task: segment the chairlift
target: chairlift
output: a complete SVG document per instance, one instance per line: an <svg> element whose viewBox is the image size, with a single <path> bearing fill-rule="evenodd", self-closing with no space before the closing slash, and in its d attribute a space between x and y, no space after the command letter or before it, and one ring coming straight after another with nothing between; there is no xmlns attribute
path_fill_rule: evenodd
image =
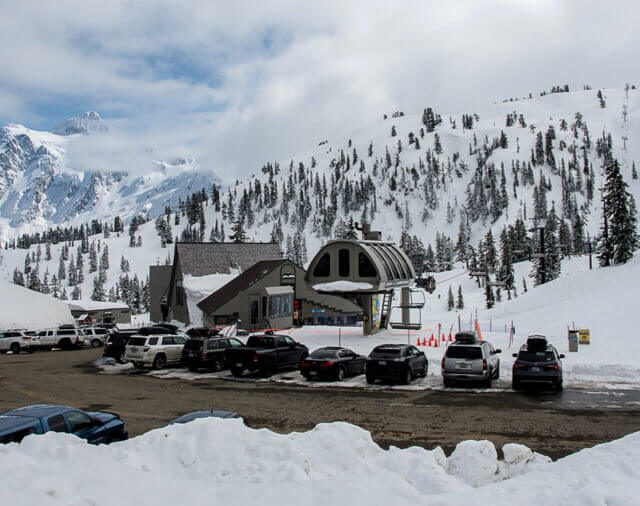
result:
<svg viewBox="0 0 640 506"><path fill-rule="evenodd" d="M391 310L395 308L412 310L410 309L419 309L419 315L418 322L388 322L392 329L421 330L422 312L422 308L426 305L426 300L423 292L419 290L408 289L409 291L409 302L404 304L394 305ZM418 293L418 298L413 296Z"/></svg>

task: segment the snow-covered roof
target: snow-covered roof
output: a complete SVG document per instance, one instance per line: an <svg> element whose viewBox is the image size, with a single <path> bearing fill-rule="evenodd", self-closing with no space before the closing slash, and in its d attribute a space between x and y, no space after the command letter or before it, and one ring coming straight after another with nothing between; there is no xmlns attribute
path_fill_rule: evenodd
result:
<svg viewBox="0 0 640 506"><path fill-rule="evenodd" d="M66 324L74 324L74 320L68 307L65 302L44 294L10 283L0 282L0 329L6 330L11 329L21 329L36 330L55 327Z"/></svg>
<svg viewBox="0 0 640 506"><path fill-rule="evenodd" d="M88 300L74 300L72 301L67 301L67 306L68 304L70 310L75 311L81 311L88 312L86 311L107 310L113 310L130 309L128 305L124 303L118 302L107 302Z"/></svg>

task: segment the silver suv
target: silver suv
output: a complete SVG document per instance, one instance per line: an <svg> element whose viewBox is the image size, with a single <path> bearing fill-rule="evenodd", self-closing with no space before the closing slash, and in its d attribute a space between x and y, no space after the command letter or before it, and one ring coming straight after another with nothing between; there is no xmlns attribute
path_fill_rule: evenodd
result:
<svg viewBox="0 0 640 506"><path fill-rule="evenodd" d="M495 349L492 344L486 341L480 341L474 332L463 332L456 334L455 342L449 345L442 360L442 374L445 387L453 386L456 381L482 381L486 387L490 387L492 380L499 378L500 360L497 355L501 353L501 349Z"/></svg>
<svg viewBox="0 0 640 506"><path fill-rule="evenodd" d="M181 336L175 335L152 335L148 336L132 335L128 341L125 350L125 359L133 363L135 367L139 368L152 366L155 369L161 369L168 365L178 364L181 362L182 354L186 339Z"/></svg>
<svg viewBox="0 0 640 506"><path fill-rule="evenodd" d="M35 332L31 332L19 330L10 330L8 331L0 332L0 353L5 353L10 351L14 354L18 354L21 351L27 351L31 353L37 349L39 345L39 341L35 336Z"/></svg>
<svg viewBox="0 0 640 506"><path fill-rule="evenodd" d="M85 336L85 345L90 346L95 348L103 346L108 334L107 328L93 327L87 327L82 329Z"/></svg>

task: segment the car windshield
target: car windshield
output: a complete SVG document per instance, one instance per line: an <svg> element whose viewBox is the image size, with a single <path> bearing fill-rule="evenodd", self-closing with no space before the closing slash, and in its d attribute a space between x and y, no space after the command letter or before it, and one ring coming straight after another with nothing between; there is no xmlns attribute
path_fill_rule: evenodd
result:
<svg viewBox="0 0 640 506"><path fill-rule="evenodd" d="M337 351L335 350L326 350L320 349L311 353L310 358L315 359L330 359L337 358Z"/></svg>
<svg viewBox="0 0 640 506"><path fill-rule="evenodd" d="M446 356L447 358L458 359L482 359L482 352L480 347L474 346L451 346L447 349Z"/></svg>
<svg viewBox="0 0 640 506"><path fill-rule="evenodd" d="M128 342L128 345L135 346L144 346L146 343L146 338L144 337L131 337Z"/></svg>
<svg viewBox="0 0 640 506"><path fill-rule="evenodd" d="M371 356L399 357L401 356L402 349L394 347L378 347L372 351Z"/></svg>
<svg viewBox="0 0 640 506"><path fill-rule="evenodd" d="M551 362L555 360L554 352L550 351L534 351L522 350L518 356L518 360L528 362Z"/></svg>

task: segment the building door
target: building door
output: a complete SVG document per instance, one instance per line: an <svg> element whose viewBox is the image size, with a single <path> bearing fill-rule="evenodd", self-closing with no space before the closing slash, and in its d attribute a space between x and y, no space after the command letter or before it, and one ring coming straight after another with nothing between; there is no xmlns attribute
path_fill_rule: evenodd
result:
<svg viewBox="0 0 640 506"><path fill-rule="evenodd" d="M259 299L256 297L251 297L249 300L250 327L253 329L259 328L260 318L259 303Z"/></svg>

